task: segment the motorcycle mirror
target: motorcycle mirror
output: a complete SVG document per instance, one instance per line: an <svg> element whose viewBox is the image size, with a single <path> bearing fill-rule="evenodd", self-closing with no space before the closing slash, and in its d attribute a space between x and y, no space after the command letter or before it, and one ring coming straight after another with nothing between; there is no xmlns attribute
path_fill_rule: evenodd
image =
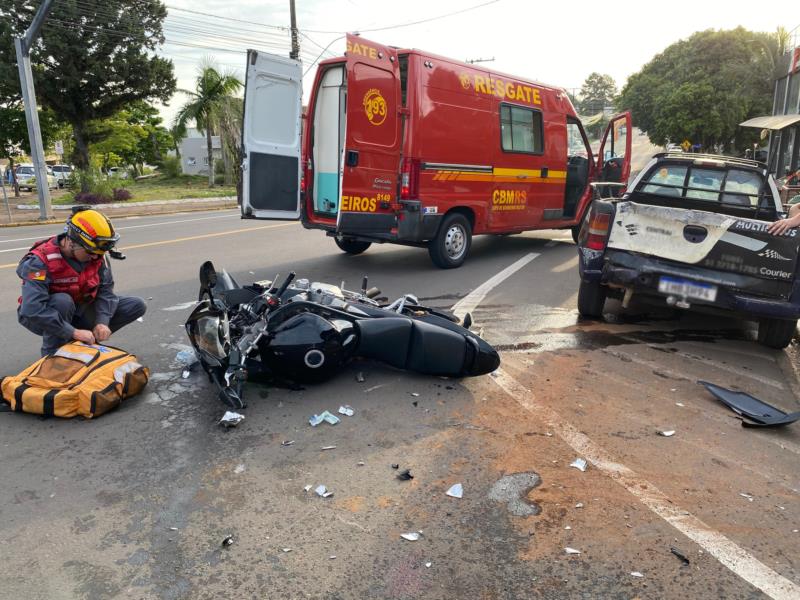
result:
<svg viewBox="0 0 800 600"><path fill-rule="evenodd" d="M201 287L208 289L214 288L217 282L217 274L212 262L210 261L205 261L201 266L199 276Z"/></svg>

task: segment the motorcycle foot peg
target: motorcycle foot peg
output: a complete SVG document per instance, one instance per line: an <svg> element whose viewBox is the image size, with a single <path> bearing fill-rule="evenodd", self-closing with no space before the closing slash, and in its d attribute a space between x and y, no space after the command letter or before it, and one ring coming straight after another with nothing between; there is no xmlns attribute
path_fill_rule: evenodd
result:
<svg viewBox="0 0 800 600"><path fill-rule="evenodd" d="M219 391L219 396L220 400L229 407L235 409L241 409L246 408L246 404L241 396L231 389L227 388Z"/></svg>

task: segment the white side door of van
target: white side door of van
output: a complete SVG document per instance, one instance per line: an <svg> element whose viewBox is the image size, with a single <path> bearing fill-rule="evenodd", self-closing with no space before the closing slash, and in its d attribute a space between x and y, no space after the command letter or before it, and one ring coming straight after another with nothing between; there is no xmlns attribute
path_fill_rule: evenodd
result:
<svg viewBox="0 0 800 600"><path fill-rule="evenodd" d="M300 194L302 117L302 66L299 61L285 57L248 49L244 105L243 134L242 193L240 202L243 218L297 220L301 213Z"/></svg>

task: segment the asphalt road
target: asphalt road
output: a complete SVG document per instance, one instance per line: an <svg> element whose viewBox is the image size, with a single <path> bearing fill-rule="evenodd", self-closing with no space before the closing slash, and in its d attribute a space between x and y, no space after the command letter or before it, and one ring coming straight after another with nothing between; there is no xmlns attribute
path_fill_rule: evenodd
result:
<svg viewBox="0 0 800 600"><path fill-rule="evenodd" d="M153 373L144 394L96 421L42 419L0 412L0 598L709 598L794 598L800 581L800 476L798 427L766 432L747 429L694 382L699 378L739 387L788 410L797 410L796 350L770 352L754 344L752 326L741 321L665 313L642 307L623 315L612 302L603 323L581 322L576 315L577 257L568 232L547 231L508 237L479 237L462 269L443 271L431 266L426 250L376 245L359 257L344 256L326 236L296 224L240 220L235 211L117 219L128 260L113 265L119 292L148 298L148 314L113 336L112 342L137 354ZM246 421L228 431L216 425L224 410L199 372L183 380L175 356L186 345L182 325L197 294L197 268L207 258L245 282L294 271L310 279L358 286L364 274L390 298L410 291L434 306L473 305L477 330L502 350L503 366L495 375L460 382L407 374L370 362L354 362L330 382L297 390L249 385ZM53 226L3 230L0 239L2 373L15 373L37 358L38 340L16 324L16 261L32 241L53 232ZM309 427L309 415L350 403L356 414L335 426ZM468 296L475 288L515 263L519 268L480 299ZM335 493L325 500L303 489L321 483ZM415 479L400 482L391 464L410 469ZM449 498L444 491L462 482L464 498ZM588 460L586 472L568 466L578 456ZM421 540L405 541L400 534L421 531ZM678 548L691 562L685 566L669 549ZM230 534L235 542L224 549L220 542Z"/></svg>

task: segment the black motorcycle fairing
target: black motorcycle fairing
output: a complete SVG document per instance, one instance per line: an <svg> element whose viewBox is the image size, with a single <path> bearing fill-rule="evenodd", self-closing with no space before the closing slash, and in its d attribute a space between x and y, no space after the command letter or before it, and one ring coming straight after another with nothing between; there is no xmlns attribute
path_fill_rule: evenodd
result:
<svg viewBox="0 0 800 600"><path fill-rule="evenodd" d="M294 379L302 381L319 381L331 377L353 353L358 344L357 334L351 321L343 319L327 319L320 315L310 312L300 312L269 328L269 338L262 341L259 347L261 359L275 374L287 379Z"/></svg>

